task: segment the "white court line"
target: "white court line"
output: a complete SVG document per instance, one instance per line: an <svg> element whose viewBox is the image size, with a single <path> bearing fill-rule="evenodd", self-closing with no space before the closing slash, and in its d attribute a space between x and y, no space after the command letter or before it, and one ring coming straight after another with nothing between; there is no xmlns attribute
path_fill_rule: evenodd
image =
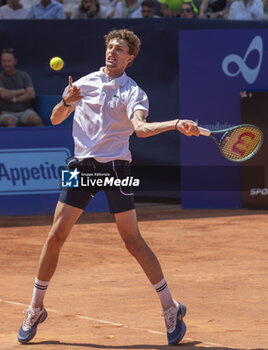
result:
<svg viewBox="0 0 268 350"><path fill-rule="evenodd" d="M16 305L23 306L28 308L29 306L29 304L25 304L17 302L2 300L4 299L0 299L0 302L11 304ZM46 310L51 312L58 313L59 311L52 309L50 309L46 308Z"/></svg>
<svg viewBox="0 0 268 350"><path fill-rule="evenodd" d="M161 335L165 335L166 333L156 331L148 329L142 328L133 327L126 325L109 321L105 320L98 319L86 316L77 315L73 315L74 317L78 318L92 321L100 323L107 324L115 326L124 328L128 328L138 330L145 331L145 332L157 334ZM0 302L10 304L17 305L25 307L29 307L29 304L27 304L0 299ZM46 308L47 310L48 311L56 313L59 313L59 311L57 310Z"/></svg>
<svg viewBox="0 0 268 350"><path fill-rule="evenodd" d="M98 323L103 323L112 325L122 327L128 327L128 326L121 324L108 321L92 318L87 316L75 315L73 316L75 317L88 320L95 321L100 322Z"/></svg>
<svg viewBox="0 0 268 350"><path fill-rule="evenodd" d="M113 325L118 327L127 328L144 331L150 333L162 335L165 335L165 333L148 329L143 328L131 327L130 326L118 323L116 323L108 321L97 319L85 316L75 315L75 317L88 320L95 321L96 321L100 323L108 324Z"/></svg>
<svg viewBox="0 0 268 350"><path fill-rule="evenodd" d="M105 324L107 324L119 327L132 329L149 333L154 334L162 335L166 335L166 333L152 330L144 328L133 327L126 325L109 321L105 320L98 319L86 316L76 315L71 315L74 317L87 320ZM204 347L208 347L212 346L217 347L235 349L232 347L224 346L220 344L207 342L206 343L202 343L198 344ZM10 304L22 306L27 307L29 307L29 304L27 304L11 301L0 299L0 302ZM46 308L47 311L55 313L59 313L61 311ZM188 341L193 342L194 340L190 338L184 338L184 340ZM251 348L247 348L243 347L243 349L249 349Z"/></svg>

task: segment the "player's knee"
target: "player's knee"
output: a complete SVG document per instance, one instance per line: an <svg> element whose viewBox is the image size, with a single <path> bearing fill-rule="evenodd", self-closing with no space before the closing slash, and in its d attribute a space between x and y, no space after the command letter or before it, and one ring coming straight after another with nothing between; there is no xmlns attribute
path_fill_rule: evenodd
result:
<svg viewBox="0 0 268 350"><path fill-rule="evenodd" d="M140 255L142 254L144 250L145 244L142 238L138 236L134 236L136 237L127 237L124 241L126 249L128 250L131 255L136 256Z"/></svg>
<svg viewBox="0 0 268 350"><path fill-rule="evenodd" d="M49 250L54 250L52 251L59 250L61 248L64 243L66 239L66 237L62 235L57 232L52 232L54 233L50 233L47 240L47 245Z"/></svg>

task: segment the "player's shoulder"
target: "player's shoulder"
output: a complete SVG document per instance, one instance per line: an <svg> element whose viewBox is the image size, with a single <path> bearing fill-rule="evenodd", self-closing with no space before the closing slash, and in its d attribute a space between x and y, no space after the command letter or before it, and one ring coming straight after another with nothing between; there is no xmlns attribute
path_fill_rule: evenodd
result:
<svg viewBox="0 0 268 350"><path fill-rule="evenodd" d="M125 82L124 80L125 84L123 85L125 85L127 89L132 91L134 90L141 89L137 82L133 79L127 75L125 75Z"/></svg>
<svg viewBox="0 0 268 350"><path fill-rule="evenodd" d="M129 86L134 87L139 87L136 81L132 78L128 76L126 78L126 82Z"/></svg>
<svg viewBox="0 0 268 350"><path fill-rule="evenodd" d="M126 82L125 87L126 85L127 91L128 89L130 93L141 93L146 94L145 92L135 80L128 76L127 77Z"/></svg>

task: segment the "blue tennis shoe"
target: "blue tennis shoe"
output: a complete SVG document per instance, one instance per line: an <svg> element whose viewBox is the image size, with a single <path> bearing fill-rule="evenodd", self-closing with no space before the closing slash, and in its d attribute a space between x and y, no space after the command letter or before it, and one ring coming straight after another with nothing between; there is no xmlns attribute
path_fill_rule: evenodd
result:
<svg viewBox="0 0 268 350"><path fill-rule="evenodd" d="M18 341L21 343L26 343L33 339L36 333L38 324L44 322L47 317L47 313L43 305L42 308L37 308L37 309L29 307L28 309L24 311L26 314L22 325L19 330L18 335Z"/></svg>
<svg viewBox="0 0 268 350"><path fill-rule="evenodd" d="M167 336L169 345L175 345L179 343L183 338L186 332L186 326L183 320L184 315L185 317L186 311L186 307L185 305L174 300L173 300L175 305L169 309L163 312L162 314L165 319L165 322L167 330Z"/></svg>

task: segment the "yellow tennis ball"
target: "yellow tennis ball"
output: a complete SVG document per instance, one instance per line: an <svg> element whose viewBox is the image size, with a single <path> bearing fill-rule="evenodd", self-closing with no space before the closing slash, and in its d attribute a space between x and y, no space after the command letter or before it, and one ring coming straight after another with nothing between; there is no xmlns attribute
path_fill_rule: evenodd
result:
<svg viewBox="0 0 268 350"><path fill-rule="evenodd" d="M63 62L62 58L58 57L55 57L51 58L50 62L50 66L53 70L58 71L62 69L64 65L64 60Z"/></svg>

